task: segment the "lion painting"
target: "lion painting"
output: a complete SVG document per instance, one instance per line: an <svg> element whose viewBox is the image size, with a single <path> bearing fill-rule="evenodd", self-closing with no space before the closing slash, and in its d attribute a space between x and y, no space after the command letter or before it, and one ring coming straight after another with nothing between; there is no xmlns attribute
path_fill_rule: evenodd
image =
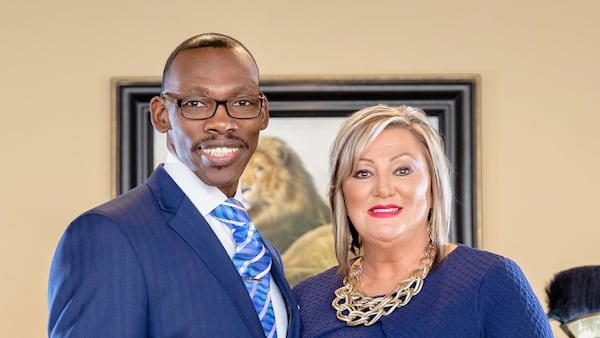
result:
<svg viewBox="0 0 600 338"><path fill-rule="evenodd" d="M255 225L259 228L260 232L276 246L280 252L284 252L298 237L312 229L330 222L330 212L328 206L319 195L313 183L313 179L303 165L299 156L281 138L261 136L256 150L241 178L242 191L249 215Z"/></svg>
<svg viewBox="0 0 600 338"><path fill-rule="evenodd" d="M242 191L249 215L253 222L259 229L262 235L271 241L281 252L287 279L293 285L305 278L337 264L333 246L333 233L330 222L331 218L329 208L315 188L312 177L305 168L299 156L285 141L276 137L261 136L256 150L241 178Z"/></svg>
<svg viewBox="0 0 600 338"><path fill-rule="evenodd" d="M332 224L328 223L320 226L307 232L299 238L283 253L282 258L285 269L287 279L290 285L294 286L299 282L328 268L337 265L337 262L334 251L334 241Z"/></svg>

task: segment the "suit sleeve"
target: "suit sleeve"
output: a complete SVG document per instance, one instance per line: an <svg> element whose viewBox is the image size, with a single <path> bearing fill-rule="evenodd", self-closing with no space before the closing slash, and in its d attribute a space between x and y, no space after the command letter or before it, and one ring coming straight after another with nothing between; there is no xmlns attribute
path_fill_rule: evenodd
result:
<svg viewBox="0 0 600 338"><path fill-rule="evenodd" d="M146 288L141 268L133 248L124 232L106 217L99 214L89 213L83 215L70 224L59 242L51 265L48 292L49 319L48 324L48 336L53 338L66 337L148 337L146 318L147 305Z"/></svg>
<svg viewBox="0 0 600 338"><path fill-rule="evenodd" d="M503 259L493 266L486 276L481 286L479 296L480 309L483 314L483 328L485 337L508 337L549 338L553 337L548 319L531 287L522 271L516 263L508 259Z"/></svg>

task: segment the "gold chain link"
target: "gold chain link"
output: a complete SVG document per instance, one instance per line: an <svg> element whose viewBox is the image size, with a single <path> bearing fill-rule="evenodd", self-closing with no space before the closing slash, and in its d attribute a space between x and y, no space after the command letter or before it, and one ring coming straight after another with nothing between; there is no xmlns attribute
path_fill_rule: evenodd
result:
<svg viewBox="0 0 600 338"><path fill-rule="evenodd" d="M344 285L335 291L336 298L332 301L332 305L336 310L338 319L345 322L349 326L354 326L361 325L370 326L379 320L382 316L386 316L393 312L396 308L405 306L411 299L421 291L425 278L429 272L435 256L435 249L430 242L424 255L421 259L419 265L410 278L401 281L395 289L390 293L383 297L371 297L364 295L359 291L360 277L362 273L363 261L362 257L357 258L352 265L350 272L344 280Z"/></svg>

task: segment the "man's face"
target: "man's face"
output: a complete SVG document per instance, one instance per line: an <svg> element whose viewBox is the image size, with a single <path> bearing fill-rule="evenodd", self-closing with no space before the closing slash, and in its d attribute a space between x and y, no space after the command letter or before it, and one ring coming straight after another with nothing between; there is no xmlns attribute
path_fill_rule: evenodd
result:
<svg viewBox="0 0 600 338"><path fill-rule="evenodd" d="M245 167L256 148L259 132L267 127L269 118L268 111L268 104L265 98L259 117L251 119L236 119L229 116L224 105L219 105L217 111L211 118L203 120L191 120L183 117L175 101L156 97L151 100L152 121L158 131L167 133L168 148L205 183L217 187L228 196L234 196L239 179ZM258 69L248 56L231 49L217 48L200 48L182 51L172 62L163 90L176 100L191 97L207 97L217 100L226 100L234 97L259 95L259 80Z"/></svg>

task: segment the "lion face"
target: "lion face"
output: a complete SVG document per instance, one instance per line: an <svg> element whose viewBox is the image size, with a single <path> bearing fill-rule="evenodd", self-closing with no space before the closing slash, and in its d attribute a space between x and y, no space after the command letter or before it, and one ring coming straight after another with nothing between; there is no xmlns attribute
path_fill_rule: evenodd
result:
<svg viewBox="0 0 600 338"><path fill-rule="evenodd" d="M297 169L294 164L290 169L290 153L291 151L283 141L277 138L271 137L260 137L256 151L248 163L241 178L242 192L249 213L255 212L259 209L263 210L272 207L279 207L282 201L290 201L289 195L294 193L293 186L297 192L297 185L301 185L305 182L298 182L299 177L295 177Z"/></svg>
<svg viewBox="0 0 600 338"><path fill-rule="evenodd" d="M246 209L250 210L264 204L268 204L271 199L272 201L273 190L276 186L274 176L273 174L275 169L273 161L264 152L257 150L249 162L241 178L241 184L244 201L248 204Z"/></svg>

